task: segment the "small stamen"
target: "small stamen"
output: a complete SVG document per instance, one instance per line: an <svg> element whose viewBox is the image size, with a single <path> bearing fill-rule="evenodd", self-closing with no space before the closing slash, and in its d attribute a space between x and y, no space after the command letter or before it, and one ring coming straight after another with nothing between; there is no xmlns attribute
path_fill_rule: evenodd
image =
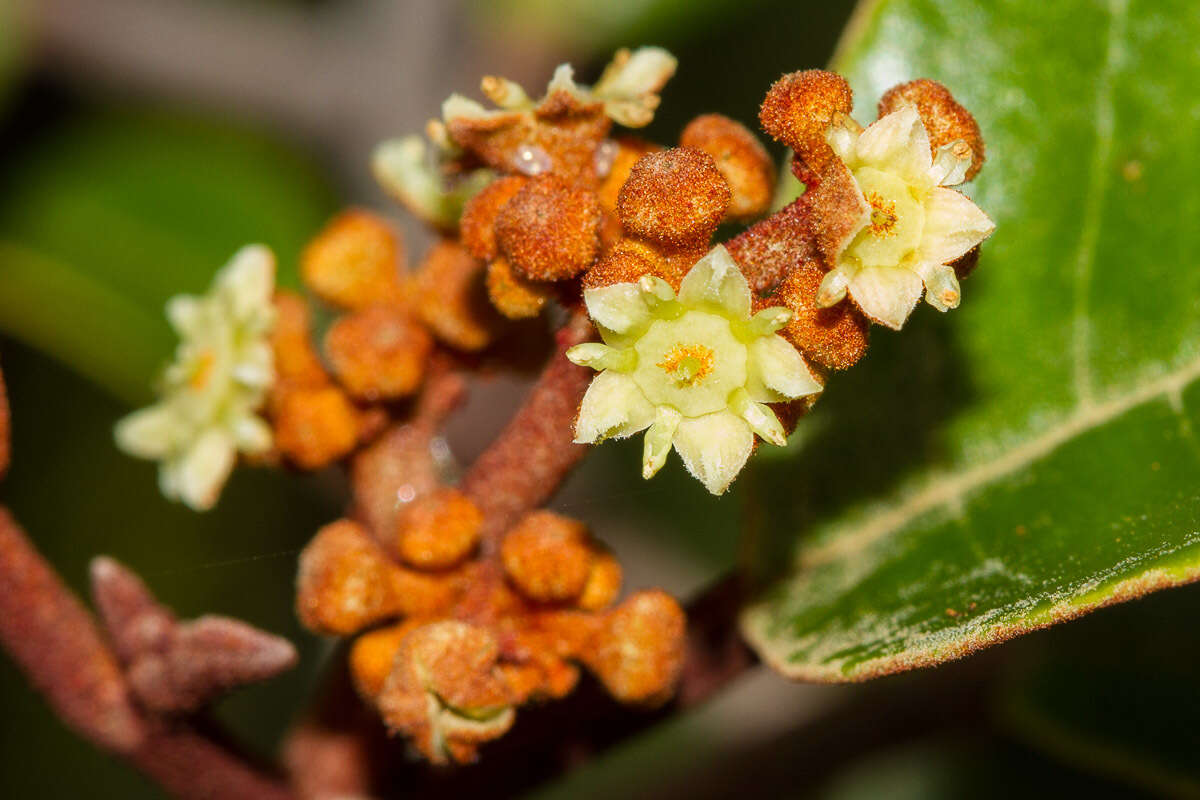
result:
<svg viewBox="0 0 1200 800"><path fill-rule="evenodd" d="M704 345L694 344L678 344L665 354L664 359L656 365L673 377L679 384L690 387L702 382L714 369L715 353Z"/></svg>
<svg viewBox="0 0 1200 800"><path fill-rule="evenodd" d="M880 238L885 238L893 235L898 218L896 214L896 205L894 201L887 200L876 192L872 192L865 196L872 209L870 219L870 225L872 234Z"/></svg>

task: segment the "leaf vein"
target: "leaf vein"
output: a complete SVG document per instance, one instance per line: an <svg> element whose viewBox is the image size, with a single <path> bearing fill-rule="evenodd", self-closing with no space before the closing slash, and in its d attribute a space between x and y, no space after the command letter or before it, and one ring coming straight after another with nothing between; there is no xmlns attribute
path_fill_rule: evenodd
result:
<svg viewBox="0 0 1200 800"><path fill-rule="evenodd" d="M1013 448L993 459L969 469L935 478L895 506L876 515L867 522L836 536L833 541L804 548L799 555L800 566L807 567L830 562L861 550L868 545L899 530L921 515L957 502L979 489L1034 463L1069 441L1143 404L1180 395L1189 384L1200 378L1200 357L1127 394L1080 408L1057 426Z"/></svg>

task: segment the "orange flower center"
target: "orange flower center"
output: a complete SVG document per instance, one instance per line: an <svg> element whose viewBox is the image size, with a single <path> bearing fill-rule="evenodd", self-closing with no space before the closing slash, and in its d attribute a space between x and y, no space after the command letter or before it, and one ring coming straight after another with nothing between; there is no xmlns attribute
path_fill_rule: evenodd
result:
<svg viewBox="0 0 1200 800"><path fill-rule="evenodd" d="M714 369L714 354L712 350L700 344L677 344L669 350L657 365L682 385L693 386L704 380Z"/></svg>
<svg viewBox="0 0 1200 800"><path fill-rule="evenodd" d="M189 379L189 384L190 388L196 391L200 391L205 388L211 376L216 359L215 353L211 351L206 351L197 358Z"/></svg>
<svg viewBox="0 0 1200 800"><path fill-rule="evenodd" d="M866 195L866 199L872 209L870 216L870 225L872 234L880 238L885 238L893 235L897 223L896 206L895 202L887 200L876 192L871 192Z"/></svg>

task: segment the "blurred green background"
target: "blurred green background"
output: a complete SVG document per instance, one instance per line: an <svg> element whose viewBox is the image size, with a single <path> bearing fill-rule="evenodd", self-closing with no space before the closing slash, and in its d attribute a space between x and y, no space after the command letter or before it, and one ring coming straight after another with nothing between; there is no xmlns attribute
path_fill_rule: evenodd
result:
<svg viewBox="0 0 1200 800"><path fill-rule="evenodd" d="M753 127L761 94L780 73L826 64L853 8L841 0L473 0L224 0L0 0L0 350L14 414L14 467L0 494L69 583L83 594L88 559L105 552L131 565L178 614L227 613L293 639L303 655L297 670L225 701L216 714L257 750L269 755L315 684L332 646L301 631L290 609L296 554L319 525L338 514L345 497L338 477L239 471L215 511L200 516L160 499L152 466L120 456L111 443L112 422L147 397L151 378L174 344L160 312L168 295L204 288L216 268L245 241L264 241L279 254L283 281L294 283L298 250L330 214L348 202L387 207L368 176L367 157L376 140L418 129L451 91L474 91L479 75L496 72L537 88L557 63L569 59L585 81L596 74L615 45L659 44L678 55L681 67L647 136L667 143L698 112L720 111ZM871 688L794 686L764 673L746 680L710 707L652 732L575 772L542 796L729 797L753 783L770 796L848 798L1199 794L1194 755L1200 711L1195 645L1174 654L1153 646L1200 609L1193 592L1170 593L1007 648L1000 675L943 726L906 730L896 700L929 685L926 677L899 678ZM627 468L637 457L629 444L597 450L555 503L591 524L622 556L632 588L656 583L685 596L737 563L740 495L715 503L676 467L645 485ZM0 797L157 797L159 792L131 770L97 753L61 727L8 661L0 657ZM520 385L498 380L493 401L470 408L485 416L451 430L451 442L464 459L484 444L517 398ZM825 725L863 747L818 761ZM1080 724L1099 696L1118 711L1124 730L1107 730L1111 714ZM428 240L398 215L415 253ZM876 703L882 718L836 712ZM1113 641L1134 658L1111 659Z"/></svg>

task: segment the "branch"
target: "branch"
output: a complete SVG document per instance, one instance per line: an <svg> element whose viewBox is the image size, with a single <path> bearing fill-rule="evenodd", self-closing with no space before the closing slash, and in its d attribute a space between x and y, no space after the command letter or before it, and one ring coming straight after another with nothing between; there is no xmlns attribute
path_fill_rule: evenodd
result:
<svg viewBox="0 0 1200 800"><path fill-rule="evenodd" d="M573 443L573 422L581 400L591 378L591 370L570 363L565 356L566 349L592 338L594 330L586 314L579 309L557 333L555 353L517 413L497 438L478 458L462 480L461 488L481 510L486 521L482 533L485 546L495 548L501 535L511 527L522 514L544 504L586 452L586 446Z"/></svg>
<svg viewBox="0 0 1200 800"><path fill-rule="evenodd" d="M198 800L227 799L288 800L293 796L280 780L259 770L188 723L173 723L146 715L134 705L116 659L102 639L92 617L38 553L8 511L0 507L0 642L68 727L102 749L121 755L177 797Z"/></svg>

